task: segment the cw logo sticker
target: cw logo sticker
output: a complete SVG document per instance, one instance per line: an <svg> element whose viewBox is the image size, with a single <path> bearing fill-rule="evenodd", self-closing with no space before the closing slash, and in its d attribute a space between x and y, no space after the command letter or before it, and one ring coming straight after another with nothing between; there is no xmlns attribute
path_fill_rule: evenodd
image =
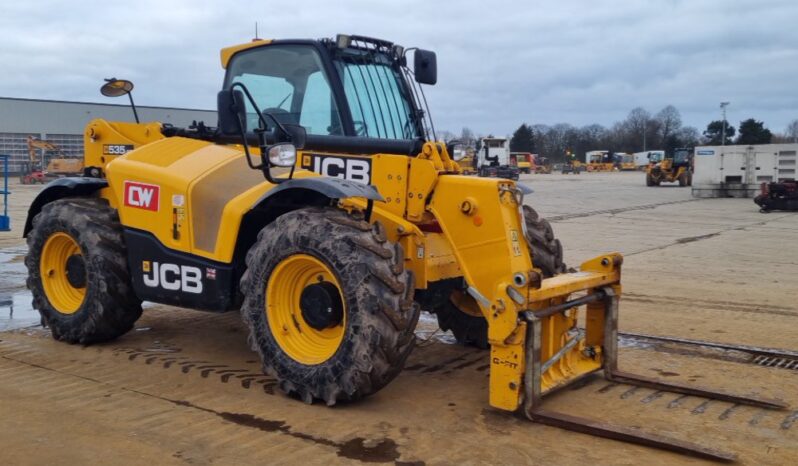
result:
<svg viewBox="0 0 798 466"><path fill-rule="evenodd" d="M148 210L157 212L159 210L160 198L160 186L149 184L125 180L124 184L124 205L126 206Z"/></svg>

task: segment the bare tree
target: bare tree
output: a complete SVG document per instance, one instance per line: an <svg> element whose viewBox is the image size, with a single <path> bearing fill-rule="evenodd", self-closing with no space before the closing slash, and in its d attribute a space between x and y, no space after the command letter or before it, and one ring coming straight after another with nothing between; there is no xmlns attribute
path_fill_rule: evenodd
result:
<svg viewBox="0 0 798 466"><path fill-rule="evenodd" d="M632 109L624 122L625 129L629 140L625 141L626 145L635 151L639 149L646 148L648 145L646 141L651 124L651 117L650 113L641 107L637 107Z"/></svg>
<svg viewBox="0 0 798 466"><path fill-rule="evenodd" d="M456 135L453 133L449 131L445 130L441 130L437 132L438 139L443 141L448 143L448 142L453 140L456 139Z"/></svg>
<svg viewBox="0 0 798 466"><path fill-rule="evenodd" d="M659 130L660 144L663 149L670 150L674 148L677 145L674 137L681 128L682 123L679 111L672 105L668 105L658 112L655 118L659 126Z"/></svg>
<svg viewBox="0 0 798 466"><path fill-rule="evenodd" d="M668 104L654 118L644 109L640 107L633 109L624 120L607 127L596 124L589 125L578 128L566 123L560 123L552 126L541 124L528 125L532 131L535 144L535 151L553 161L562 161L566 151L570 150L581 159L588 150L611 150L615 152L634 152L641 151L643 147L643 138L645 134L647 149L661 149L672 150L677 147L693 147L699 144L700 134L696 128L682 125L680 114L674 106Z"/></svg>
<svg viewBox="0 0 798 466"><path fill-rule="evenodd" d="M790 122L787 127L786 134L787 137L792 138L792 142L798 143L798 118Z"/></svg>
<svg viewBox="0 0 798 466"><path fill-rule="evenodd" d="M471 147L475 145L475 137L474 133L471 129L467 127L463 127L461 131L459 139L462 143L468 147Z"/></svg>
<svg viewBox="0 0 798 466"><path fill-rule="evenodd" d="M676 131L674 135L675 143L674 147L694 147L700 144L701 134L697 128L690 126L685 126Z"/></svg>
<svg viewBox="0 0 798 466"><path fill-rule="evenodd" d="M574 136L576 132L574 127L565 123L558 123L549 128L546 134L546 139L548 140L547 149L548 156L554 160L564 160L565 152L572 147L570 147L574 141Z"/></svg>

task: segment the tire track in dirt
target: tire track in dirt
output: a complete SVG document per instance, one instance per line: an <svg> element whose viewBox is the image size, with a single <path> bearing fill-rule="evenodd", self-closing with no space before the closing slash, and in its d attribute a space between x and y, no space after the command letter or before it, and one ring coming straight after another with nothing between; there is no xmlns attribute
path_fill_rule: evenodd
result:
<svg viewBox="0 0 798 466"><path fill-rule="evenodd" d="M719 236L723 233L734 231L742 231L750 227L763 226L769 223L791 216L792 215L786 214L771 219L753 223L726 228L707 234L681 238L675 240L674 242L659 246L645 249L624 254L624 256L631 256L654 251L658 251L672 247L712 238ZM687 201L678 201L681 202L689 202Z"/></svg>
<svg viewBox="0 0 798 466"><path fill-rule="evenodd" d="M269 395L275 395L278 384L276 379L261 373L254 373L252 369L235 367L224 364L217 364L204 360L199 360L180 355L175 355L173 353L183 351L178 348L162 354L154 354L150 351L140 349L119 347L112 350L113 356L127 356L128 361L134 361L140 358L147 365L160 365L163 369L178 368L182 374L189 374L193 370L199 373L200 377L207 379L211 376L218 376L221 383L227 383L233 378L240 383L242 389L250 389L253 385L261 385L263 392Z"/></svg>
<svg viewBox="0 0 798 466"><path fill-rule="evenodd" d="M234 445L237 451L244 444L240 429L278 435L330 449L336 456L347 460L368 463L386 463L423 465L424 461L400 462L399 444L388 436L374 439L357 436L346 440L336 441L297 430L285 421L268 419L249 413L220 410L197 403L158 393L147 388L138 388L127 379L134 376L126 369L111 374L101 366L109 362L120 368L113 360L124 355L128 361L152 365L170 362L187 362L188 370L179 369L181 374L189 374L192 369L206 379L210 374L220 375L223 379L233 369L224 364L204 364L206 361L171 355L152 355L140 350L125 348L111 349L112 360L99 360L94 356L97 364L94 369L99 376L95 377L78 372L87 370L86 364L76 364L78 359L62 360L58 358L46 363L32 360L39 356L31 346L23 343L0 340L0 374L14 374L14 386L23 387L26 393L39 393L61 408L58 412L69 411L86 412L92 414L96 411L87 411L96 399L131 394L169 403L181 409L187 409L201 415L209 414L223 421L218 429L209 429L207 421L186 423L185 416L176 416L172 410L139 401L134 403L135 409L111 410L114 424L123 425L125 429L145 431L152 430L156 436L158 431L168 432L173 436L197 439L200 432L211 433L218 446ZM261 442L252 442L255 449ZM311 447L306 454L314 455ZM194 394L201 396L204 389ZM273 380L260 373L258 376ZM178 363L172 370L182 367ZM58 392L56 398L49 395ZM181 423L176 429L175 422Z"/></svg>
<svg viewBox="0 0 798 466"><path fill-rule="evenodd" d="M631 292L624 292L622 299L625 301L666 306L672 306L680 308L689 308L691 313L699 313L709 311L726 311L757 314L768 314L792 317L798 317L798 310L788 307L782 306L751 303L701 299L697 298L684 298L675 296L669 297L642 294Z"/></svg>
<svg viewBox="0 0 798 466"><path fill-rule="evenodd" d="M612 215L631 211L644 210L648 210L663 206L687 203L700 201L706 199L700 198L702 199L691 199L665 202L654 204L650 204L626 207L622 208L600 210L554 216L549 216L545 219L551 223L553 223L560 221L593 216L598 215L603 215L608 214Z"/></svg>

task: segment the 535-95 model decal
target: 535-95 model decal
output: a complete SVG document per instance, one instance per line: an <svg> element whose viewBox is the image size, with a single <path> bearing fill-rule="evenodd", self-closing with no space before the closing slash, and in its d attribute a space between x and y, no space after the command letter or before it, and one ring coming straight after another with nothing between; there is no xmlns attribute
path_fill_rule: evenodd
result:
<svg viewBox="0 0 798 466"><path fill-rule="evenodd" d="M134 150L134 145L126 144L107 144L103 146L103 155L115 155L113 156L123 155L130 151Z"/></svg>

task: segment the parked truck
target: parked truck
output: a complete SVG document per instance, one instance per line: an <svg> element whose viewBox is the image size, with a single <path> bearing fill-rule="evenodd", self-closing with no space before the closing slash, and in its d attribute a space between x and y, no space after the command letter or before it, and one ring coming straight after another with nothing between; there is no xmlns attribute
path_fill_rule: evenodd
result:
<svg viewBox="0 0 798 466"><path fill-rule="evenodd" d="M518 180L520 171L518 167L511 165L510 158L509 141L505 138L499 138L487 137L480 140L479 150L477 152L478 162L478 166L477 170L480 177L497 177Z"/></svg>

